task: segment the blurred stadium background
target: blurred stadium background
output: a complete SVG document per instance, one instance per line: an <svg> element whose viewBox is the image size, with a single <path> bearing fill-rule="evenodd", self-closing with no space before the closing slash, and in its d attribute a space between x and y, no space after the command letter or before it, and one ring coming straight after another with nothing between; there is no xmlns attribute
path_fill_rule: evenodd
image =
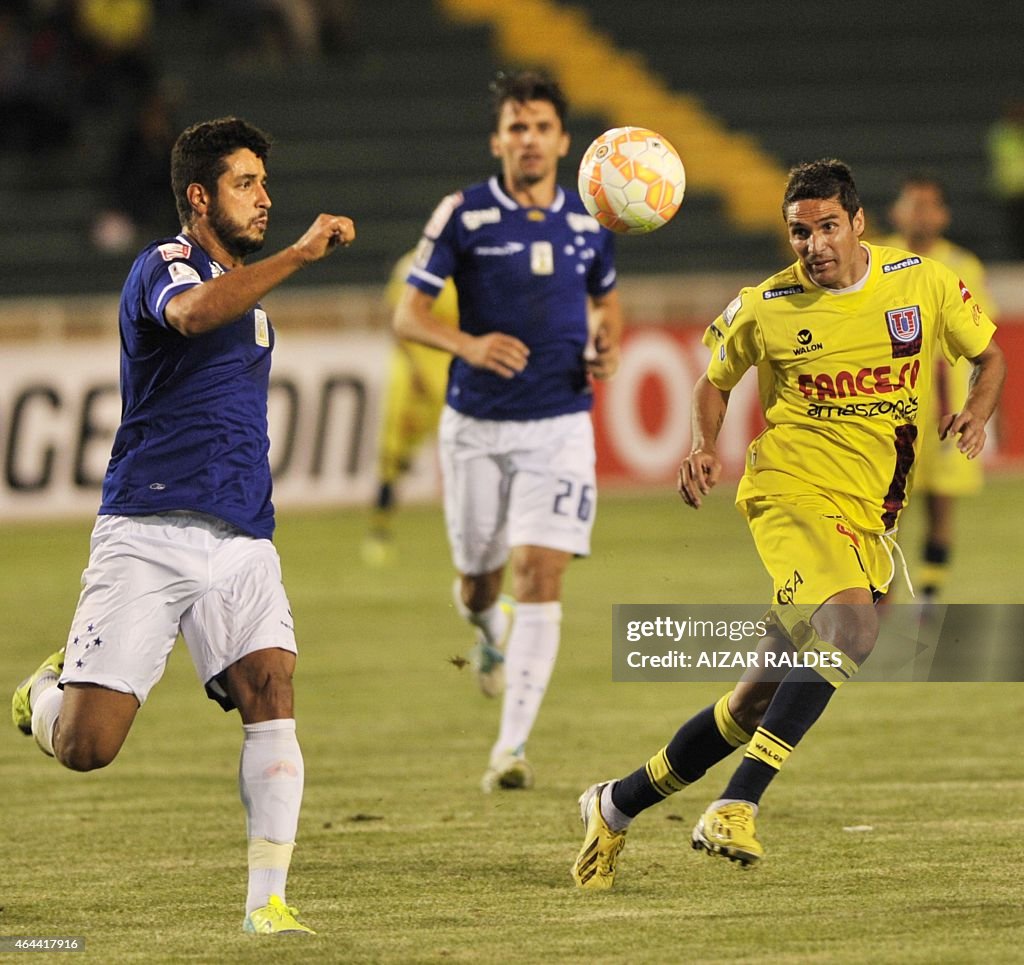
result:
<svg viewBox="0 0 1024 965"><path fill-rule="evenodd" d="M585 782L630 766L665 737L689 696L676 690L609 683L607 603L720 599L732 587L756 601L765 585L739 517L722 506L684 525L673 492L675 467L688 446L689 389L705 364L698 333L738 290L789 261L777 205L790 163L835 154L853 165L876 236L901 174L922 167L946 179L953 212L952 236L989 265L1011 371L987 495L964 506L961 600L1021 601L1012 559L1019 544L1024 450L1024 271L990 181L985 138L1010 101L1024 97L1020 52L1024 7L1000 0L970 10L955 0L847 5L735 3L691 5L659 0L219 0L13 0L0 10L0 519L4 528L3 607L12 644L0 659L0 682L12 683L64 632L118 412L116 298L137 246L177 229L167 179L168 143L188 123L238 113L274 134L268 252L291 242L322 209L350 214L359 226L356 245L287 282L264 302L279 332L271 410L285 580L305 628L308 759L321 769L309 795L304 895L330 893L338 865L353 873L354 893L301 905L312 919L352 919L350 944L320 951L323 960L635 960L666 960L657 934L729 904L724 945L705 927L694 960L752 960L747 895L702 871L683 908L663 903L677 873L653 848L681 829L666 824L637 855L654 863L621 905L585 906L565 892L577 832L565 809ZM537 832L521 864L543 868L539 892L518 879L522 842L497 806L450 799L474 792L494 709L452 710L444 658L461 648L460 623L443 609L448 578L432 454L425 451L402 494L426 508L410 510L400 568L389 575L360 571L357 547L373 490L376 431L390 345L382 286L441 196L489 173L487 83L499 66L542 65L561 78L573 103L573 148L561 174L566 187L590 138L625 122L653 127L674 142L688 168L688 192L677 220L656 234L619 243L620 278L630 329L621 375L598 396L599 465L609 499L597 528L594 559L573 573L566 612L569 640L537 763L551 778L532 817L517 800L513 813ZM902 691L898 709L881 689L868 702L879 729L930 734L928 746L855 747L856 692L809 754L805 777L781 787L777 805L795 840L819 775L836 824L888 823L889 837L860 849L840 835L831 845L858 869L863 910L811 905L815 894L845 896L811 858L770 879L807 912L806 924L759 932L759 947L779 961L1011 961L1020 888L986 822L1020 787L1020 775L997 756L1003 732L990 720L989 736L959 717L990 698L983 685L937 701L933 690ZM159 809L166 772L185 782L214 823L202 857L177 849L221 890L182 945L170 923L180 917L183 879L126 924L116 905L155 885L92 845L98 896L59 920L46 897L67 886L58 867L42 879L8 852L7 926L100 928L111 960L144 960L154 933L157 960L215 960L202 935L235 909L238 813L227 781L212 794L193 754L169 740L184 707L203 703L179 654L136 742L126 749L119 785L50 773L9 735L0 752L5 787L26 779L47 810L20 810L8 840L31 840L50 827L68 853L82 845L68 815L85 809L113 828L125 799L150 813L136 861L145 869L166 836ZM504 898L459 889L483 875L496 861L528 914L505 934L468 937L447 902L472 902L500 917ZM376 847L396 826L429 867L424 835L459 854L451 874L403 920L418 871ZM733 473L756 421L754 385L738 388L723 444ZM912 798L927 827L908 870L889 876L903 801ZM234 734L201 709L185 723L190 740L224 751L224 775L234 766ZM871 919L879 945L836 950L812 926L823 907L844 941ZM578 726L577 707L599 698L619 747ZM421 712L437 755L427 760L406 745L410 718ZM974 911L959 918L945 884L967 867ZM380 762L380 735L398 744L400 780ZM555 901L549 946L528 925ZM395 665L411 704L396 708L386 667ZM1001 945L986 955L986 923L1002 916ZM901 930L909 919L923 922L911 956ZM1019 720L1019 695L1002 689L997 702ZM170 771L159 771L146 750L157 740ZM971 952L955 949L962 929L982 942ZM377 869L383 859L395 890L383 895ZM427 809L414 809L405 786L426 794ZM323 774L353 795L339 805ZM635 945L636 923L649 922L650 942ZM365 642L354 655L338 648L339 637ZM458 792L440 774L457 761ZM1008 562L991 573L995 546ZM956 817L928 811L941 799ZM333 736L345 729L343 762ZM170 821L192 820L185 806Z"/></svg>
<svg viewBox="0 0 1024 965"><path fill-rule="evenodd" d="M989 183L987 132L1024 88L1016 45L1024 17L1018 5L997 1L970 18L953 0L892 6L873 0L844 11L841 24L810 4L791 5L782 16L751 0L684 13L665 2L444 0L232 0L214 5L187 0L17 0L0 13L4 132L0 147L0 345L0 443L4 457L0 514L42 516L91 512L116 418L116 295L138 246L177 227L167 180L168 145L186 124L230 112L245 116L277 137L270 170L274 204L267 251L288 244L324 209L353 216L360 236L350 252L310 268L265 300L279 332L273 429L279 505L362 503L371 497L376 429L389 335L381 289L396 258L416 242L426 218L443 195L489 173L487 83L499 66L537 64L560 76L573 104L573 148L561 177L570 186L579 157L594 134L623 122L651 126L674 142L688 167L688 191L680 216L660 233L619 243L622 289L631 331L623 373L598 401L603 478L628 484L670 484L678 458L688 445L688 388L704 364L697 333L738 290L789 260L778 213L786 169L796 161L834 153L853 165L874 235L886 233L885 212L901 173L926 167L947 181L953 212L952 238L975 251L989 266L1012 363L1021 353L1024 267L1015 259L1007 219ZM1024 456L1024 392L1015 376L1008 389L996 459L1004 464ZM737 469L754 414L749 386L726 437L731 468ZM428 453L405 488L406 498L433 498L437 479Z"/></svg>

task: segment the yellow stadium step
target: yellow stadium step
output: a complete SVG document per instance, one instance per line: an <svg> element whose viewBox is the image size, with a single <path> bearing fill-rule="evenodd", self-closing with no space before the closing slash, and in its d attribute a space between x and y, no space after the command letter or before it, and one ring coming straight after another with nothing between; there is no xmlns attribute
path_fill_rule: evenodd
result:
<svg viewBox="0 0 1024 965"><path fill-rule="evenodd" d="M706 111L697 98L670 90L637 53L619 49L609 37L594 28L584 10L564 7L549 0L438 0L440 9L454 21L492 25L501 56L518 62L544 65L558 76L575 109L604 116L612 126L645 126L658 131L678 149L686 167L688 187L720 196L730 221L743 232L780 231L782 224L779 199L786 180L786 170L746 135L728 131L724 124Z"/></svg>

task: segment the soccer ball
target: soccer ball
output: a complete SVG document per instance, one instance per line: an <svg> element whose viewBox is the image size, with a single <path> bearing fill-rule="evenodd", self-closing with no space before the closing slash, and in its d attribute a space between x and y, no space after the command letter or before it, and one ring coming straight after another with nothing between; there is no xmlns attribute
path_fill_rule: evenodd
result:
<svg viewBox="0 0 1024 965"><path fill-rule="evenodd" d="M617 233L629 234L648 233L664 225L674 216L682 201L685 188L685 170L679 155L668 141L649 129L637 127L621 127L609 130L597 137L584 153L578 173L578 191L587 210L605 227Z"/></svg>

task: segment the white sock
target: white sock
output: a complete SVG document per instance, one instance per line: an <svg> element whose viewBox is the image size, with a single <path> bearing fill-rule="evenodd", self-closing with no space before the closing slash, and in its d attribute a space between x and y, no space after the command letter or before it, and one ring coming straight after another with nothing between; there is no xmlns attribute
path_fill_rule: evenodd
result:
<svg viewBox="0 0 1024 965"><path fill-rule="evenodd" d="M461 577L456 577L452 587L452 596L454 605L457 611L462 618L468 620L471 613L462 600L462 592L461 588L462 584Z"/></svg>
<svg viewBox="0 0 1024 965"><path fill-rule="evenodd" d="M626 830L633 819L619 810L615 805L612 798L612 790L616 780L606 784L602 789L599 804L601 815L611 831L616 833Z"/></svg>
<svg viewBox="0 0 1024 965"><path fill-rule="evenodd" d="M303 790L304 767L293 718L243 725L244 734L239 773L240 794L247 813L249 875L246 914L267 904L272 893L284 900L287 875L296 834Z"/></svg>
<svg viewBox="0 0 1024 965"><path fill-rule="evenodd" d="M562 609L560 601L541 603L517 603L516 614L505 657L506 690L504 696L499 735L492 751L492 760L504 753L521 753L537 717L555 662L559 646Z"/></svg>
<svg viewBox="0 0 1024 965"><path fill-rule="evenodd" d="M63 701L63 692L57 685L57 678L48 678L48 686L42 688L39 681L34 685L30 700L32 708L31 729L37 744L44 754L53 757L54 753L52 741L53 733Z"/></svg>
<svg viewBox="0 0 1024 965"><path fill-rule="evenodd" d="M490 607L478 613L470 613L468 619L471 624L479 628L483 633L487 643L491 647L498 648L507 631L510 618L509 614L497 602Z"/></svg>
<svg viewBox="0 0 1024 965"><path fill-rule="evenodd" d="M506 633L510 616L501 607L498 601L485 610L477 612L470 611L461 600L461 579L457 578L453 587L453 597L457 611L465 620L482 631L488 645L497 648Z"/></svg>

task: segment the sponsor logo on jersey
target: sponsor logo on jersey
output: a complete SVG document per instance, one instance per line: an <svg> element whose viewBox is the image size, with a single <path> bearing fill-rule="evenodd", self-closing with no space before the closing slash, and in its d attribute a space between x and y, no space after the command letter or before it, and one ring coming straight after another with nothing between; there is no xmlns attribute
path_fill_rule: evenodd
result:
<svg viewBox="0 0 1024 965"><path fill-rule="evenodd" d="M189 282L201 283L202 279L197 270L191 264L179 261L169 263L167 270L175 284L179 284Z"/></svg>
<svg viewBox="0 0 1024 965"><path fill-rule="evenodd" d="M771 300L776 298L789 296L805 292L803 285L797 284L779 288L765 290L762 294L763 300Z"/></svg>
<svg viewBox="0 0 1024 965"><path fill-rule="evenodd" d="M856 417L863 418L883 417L904 423L915 423L920 407L919 397L913 396L908 398L898 398L893 400L877 399L872 401L832 403L814 402L809 403L806 412L808 417L819 419L844 418Z"/></svg>
<svg viewBox="0 0 1024 965"><path fill-rule="evenodd" d="M182 242L171 242L159 245L157 249L165 261L171 261L179 259L187 259L192 251L190 244Z"/></svg>
<svg viewBox="0 0 1024 965"><path fill-rule="evenodd" d="M429 261L434 251L435 243L427 237L422 237L416 247L413 259L413 263L416 267L425 268Z"/></svg>
<svg viewBox="0 0 1024 965"><path fill-rule="evenodd" d="M971 293L961 278L958 281L961 297L963 302L966 303L973 297Z"/></svg>
<svg viewBox="0 0 1024 965"><path fill-rule="evenodd" d="M727 326L731 326L732 322L742 306L742 296L738 294L728 305L722 314L723 319Z"/></svg>
<svg viewBox="0 0 1024 965"><path fill-rule="evenodd" d="M593 217L575 212L567 212L566 216L567 222L571 230L575 232L583 232L600 233L601 227L598 221Z"/></svg>
<svg viewBox="0 0 1024 965"><path fill-rule="evenodd" d="M709 326L709 330L714 337L719 340L723 340L724 336L723 332L713 323Z"/></svg>
<svg viewBox="0 0 1024 965"><path fill-rule="evenodd" d="M254 339L256 344L262 347L270 347L270 329L267 315L265 311L258 307L254 309Z"/></svg>
<svg viewBox="0 0 1024 965"><path fill-rule="evenodd" d="M795 357L823 349L823 341L814 342L812 332L807 329L802 329L797 334L798 347L792 350Z"/></svg>
<svg viewBox="0 0 1024 965"><path fill-rule="evenodd" d="M473 249L475 254L485 256L506 256L516 254L525 250L525 245L519 242L509 242L500 246L479 246Z"/></svg>
<svg viewBox="0 0 1024 965"><path fill-rule="evenodd" d="M909 306L886 311L886 318L892 349L893 358L901 358L919 354L922 344L922 326L920 310L918 306Z"/></svg>
<svg viewBox="0 0 1024 965"><path fill-rule="evenodd" d="M882 264L882 273L887 274L922 264L921 258L916 256L912 256L893 263Z"/></svg>
<svg viewBox="0 0 1024 965"><path fill-rule="evenodd" d="M820 401L837 398L841 399L864 395L878 395L891 393L907 388L912 389L916 388L921 368L920 358L906 362L896 371L889 365L862 368L857 371L841 370L835 373L801 374L798 378L798 388L805 398L816 398Z"/></svg>
<svg viewBox="0 0 1024 965"><path fill-rule="evenodd" d="M554 271L554 262L553 247L550 241L536 241L530 244L530 262L531 272L536 275L552 275ZM578 268L583 271L583 266L579 264Z"/></svg>
<svg viewBox="0 0 1024 965"><path fill-rule="evenodd" d="M450 219L454 211L464 200L461 191L444 197L434 210L424 229L424 233L428 238L436 239Z"/></svg>
<svg viewBox="0 0 1024 965"><path fill-rule="evenodd" d="M485 209L479 209L467 210L460 213L460 219L467 230L474 231L486 224L492 224L499 223L501 219L501 211L496 205Z"/></svg>

